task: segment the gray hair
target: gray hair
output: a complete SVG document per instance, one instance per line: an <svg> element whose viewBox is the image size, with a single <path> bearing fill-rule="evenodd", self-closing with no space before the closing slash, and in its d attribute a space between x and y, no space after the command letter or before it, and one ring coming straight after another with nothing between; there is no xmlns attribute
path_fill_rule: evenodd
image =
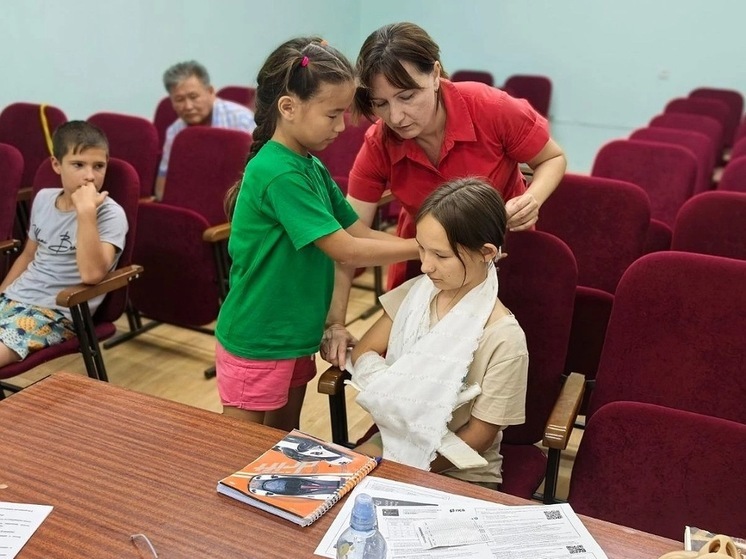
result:
<svg viewBox="0 0 746 559"><path fill-rule="evenodd" d="M210 87L210 81L209 75L205 67L196 61L191 60L189 61L181 62L173 65L166 70L163 75L163 82L166 90L169 94L178 84L192 76L196 76L205 87Z"/></svg>

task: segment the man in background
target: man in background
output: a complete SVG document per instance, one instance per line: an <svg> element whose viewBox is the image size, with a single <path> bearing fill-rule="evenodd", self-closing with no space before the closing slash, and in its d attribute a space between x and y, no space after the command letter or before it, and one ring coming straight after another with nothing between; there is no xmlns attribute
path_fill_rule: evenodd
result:
<svg viewBox="0 0 746 559"><path fill-rule="evenodd" d="M175 64L166 70L163 76L164 85L179 118L168 127L165 138L162 157L155 186L155 195L158 200L162 199L165 186L170 154L175 136L189 126L211 126L252 132L256 126L253 113L248 107L229 101L218 98L212 85L206 67L195 61L188 61Z"/></svg>

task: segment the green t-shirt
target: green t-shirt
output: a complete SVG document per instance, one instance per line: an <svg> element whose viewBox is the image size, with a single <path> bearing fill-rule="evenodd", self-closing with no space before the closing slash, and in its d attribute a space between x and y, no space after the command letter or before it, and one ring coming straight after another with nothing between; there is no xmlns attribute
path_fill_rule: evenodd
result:
<svg viewBox="0 0 746 559"><path fill-rule="evenodd" d="M229 293L221 308L216 329L216 337L228 352L243 358L261 360L288 359L312 354L318 350L333 290L334 278L334 262L314 244L317 239L352 225L358 217L321 162L315 156L304 157L276 142L272 141L266 143L246 167L234 212L228 249L232 259Z"/></svg>

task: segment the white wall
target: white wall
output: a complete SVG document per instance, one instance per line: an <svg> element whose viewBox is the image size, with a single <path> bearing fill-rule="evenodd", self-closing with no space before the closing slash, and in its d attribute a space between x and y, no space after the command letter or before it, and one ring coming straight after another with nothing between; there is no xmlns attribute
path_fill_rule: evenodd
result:
<svg viewBox="0 0 746 559"><path fill-rule="evenodd" d="M701 85L730 88L746 93L746 75L741 60L744 47L743 23L746 19L746 4L741 0L679 0L675 2L656 0L628 0L623 2L608 0L405 0L380 0L361 3L361 38L382 24L406 20L415 22L425 28L441 46L444 64L449 71L465 68L490 70L499 84L514 73L545 74L553 80L554 92L550 110L553 134L568 152L570 170L588 171L599 147L609 139L625 136L633 129L645 125L671 98L687 95L690 90Z"/></svg>
<svg viewBox="0 0 746 559"><path fill-rule="evenodd" d="M354 54L358 42L359 4L345 0L327 0L313 4L299 0L282 0L275 2L248 0L179 1L173 0L7 0L0 4L0 57L1 62L0 108L17 101L43 102L60 107L70 119L83 119L98 111L115 111L152 118L156 104L165 94L161 79L163 71L174 62L196 59L206 65L214 85L252 85L261 64L272 49L286 39L296 35L319 34L348 54Z"/></svg>
<svg viewBox="0 0 746 559"><path fill-rule="evenodd" d="M554 85L551 113L553 135L567 151L571 170L587 171L600 144L645 124L669 100L703 84L746 91L746 75L740 59L746 4L739 0L679 0L675 2L657 0L460 0L336 0L260 2L253 0L106 0L6 0L0 4L0 53L1 65L0 108L14 101L46 102L61 107L70 118L84 118L102 109L152 117L156 103L165 93L160 82L163 70L176 61L195 58L207 65L216 86L252 83L263 59L282 40L300 34L321 34L353 60L365 36L385 23L409 20L424 26L440 44L446 69L473 68L491 70L500 84L512 73L548 74Z"/></svg>

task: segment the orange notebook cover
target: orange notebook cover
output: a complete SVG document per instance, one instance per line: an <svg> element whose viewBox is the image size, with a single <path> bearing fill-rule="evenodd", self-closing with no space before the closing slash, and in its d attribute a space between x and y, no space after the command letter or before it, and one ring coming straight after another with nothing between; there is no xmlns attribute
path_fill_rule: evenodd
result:
<svg viewBox="0 0 746 559"><path fill-rule="evenodd" d="M378 464L377 460L341 446L318 439L294 429L270 449L242 469L219 481L217 487L218 492L292 521L302 526L310 525L328 510Z"/></svg>

